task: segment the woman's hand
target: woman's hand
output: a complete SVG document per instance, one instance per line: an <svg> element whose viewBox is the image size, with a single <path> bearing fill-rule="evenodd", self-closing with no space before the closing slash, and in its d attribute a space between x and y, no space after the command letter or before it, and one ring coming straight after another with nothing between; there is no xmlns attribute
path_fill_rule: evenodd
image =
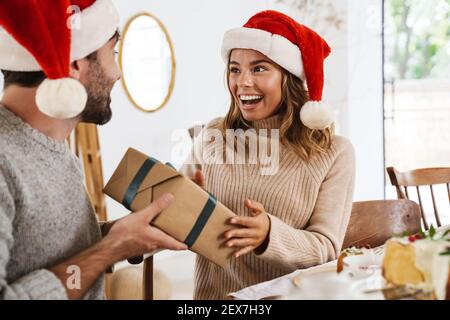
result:
<svg viewBox="0 0 450 320"><path fill-rule="evenodd" d="M244 202L245 206L250 209L250 217L237 216L231 219L230 223L238 227L225 232L225 237L227 240L225 245L229 247L238 247L234 254L235 258L248 253L256 249L260 252L264 250L267 245L267 240L270 229L270 220L262 204L247 198ZM264 248L258 248L261 246Z"/></svg>
<svg viewBox="0 0 450 320"><path fill-rule="evenodd" d="M194 174L194 178L193 176L192 181L198 185L200 187L204 189L205 189L205 179L203 174L201 170L197 169Z"/></svg>

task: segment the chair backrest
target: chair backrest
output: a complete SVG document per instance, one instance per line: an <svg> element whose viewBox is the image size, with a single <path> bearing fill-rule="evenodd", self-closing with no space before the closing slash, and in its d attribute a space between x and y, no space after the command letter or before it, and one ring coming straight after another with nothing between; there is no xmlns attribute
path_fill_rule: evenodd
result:
<svg viewBox="0 0 450 320"><path fill-rule="evenodd" d="M353 202L351 216L344 241L343 248L348 248L354 246L369 246L373 248L384 244L388 239L397 234L401 234L405 232L416 233L420 231L420 210L418 206L414 201L406 200L377 200L373 201Z"/></svg>
<svg viewBox="0 0 450 320"><path fill-rule="evenodd" d="M450 168L430 168L418 169L410 171L402 172L397 171L394 167L389 167L386 169L390 178L391 184L396 187L397 195L398 199L411 199L408 191L408 187L415 188L420 208L423 224L426 230L428 230L429 226L424 209L423 199L419 186L428 186L430 190L435 219L438 227L442 225L438 209L436 203L435 194L433 186L440 184L446 185L449 203L450 206Z"/></svg>
<svg viewBox="0 0 450 320"><path fill-rule="evenodd" d="M107 221L106 201L103 191L104 184L103 177L103 169L100 149L100 145L97 127L95 124L79 123L72 134L68 139L69 146L76 155L82 162L84 171L86 189L95 211L100 221Z"/></svg>

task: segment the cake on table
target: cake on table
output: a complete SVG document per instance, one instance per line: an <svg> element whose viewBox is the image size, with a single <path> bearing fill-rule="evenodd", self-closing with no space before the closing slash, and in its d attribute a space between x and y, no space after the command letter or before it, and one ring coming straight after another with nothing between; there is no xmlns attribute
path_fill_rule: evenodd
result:
<svg viewBox="0 0 450 320"><path fill-rule="evenodd" d="M436 299L450 299L450 278L449 274L450 258L450 234L448 231L441 236L436 235L432 227L428 234L420 233L422 234L400 237L395 237L387 241L382 266L382 273L385 280L392 286L406 287L418 290L424 293L429 293L429 298Z"/></svg>
<svg viewBox="0 0 450 320"><path fill-rule="evenodd" d="M450 229L438 235L432 226L428 232L421 232L415 235L409 235L395 236L387 241L384 246L374 249L355 247L347 248L342 251L337 262L337 273L344 271L354 279L357 272L370 271L370 266L376 264L381 272L376 278L381 278L383 284L378 289L374 288L368 292L381 292L385 299L401 299L405 298L420 299L442 299L450 300ZM384 252L380 260L375 261L373 252L384 248Z"/></svg>

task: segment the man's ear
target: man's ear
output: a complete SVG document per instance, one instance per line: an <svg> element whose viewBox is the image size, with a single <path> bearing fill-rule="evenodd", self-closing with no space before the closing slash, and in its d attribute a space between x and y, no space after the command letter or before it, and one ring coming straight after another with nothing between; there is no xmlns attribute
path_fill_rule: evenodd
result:
<svg viewBox="0 0 450 320"><path fill-rule="evenodd" d="M70 68L70 77L71 77L80 81L82 80L83 76L86 72L88 69L89 64L87 60L88 59L83 59L79 60L76 60L71 63Z"/></svg>

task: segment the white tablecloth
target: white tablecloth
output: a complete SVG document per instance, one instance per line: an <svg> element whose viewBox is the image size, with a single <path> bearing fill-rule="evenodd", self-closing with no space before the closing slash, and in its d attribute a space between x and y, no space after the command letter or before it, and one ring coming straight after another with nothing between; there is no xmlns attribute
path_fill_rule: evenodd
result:
<svg viewBox="0 0 450 320"><path fill-rule="evenodd" d="M346 271L338 275L336 271L337 267L337 260L335 260L324 264L306 269L297 270L284 276L248 287L236 292L228 294L235 299L244 300L277 299L384 299L382 292L375 289L380 289L384 286L380 268L379 272L375 272L371 275L366 277L351 277ZM368 254L382 256L384 251L384 246L365 251ZM438 235L443 233L450 228L450 226L445 226L436 230Z"/></svg>
<svg viewBox="0 0 450 320"><path fill-rule="evenodd" d="M276 299L281 300L343 300L364 299L377 300L384 299L383 293L379 290L385 286L384 280L381 275L381 268L370 272L370 275L360 277L356 277L346 270L337 274L336 260L325 264L306 269L298 270L290 274L265 282L251 286L230 294L235 299L244 300Z"/></svg>

